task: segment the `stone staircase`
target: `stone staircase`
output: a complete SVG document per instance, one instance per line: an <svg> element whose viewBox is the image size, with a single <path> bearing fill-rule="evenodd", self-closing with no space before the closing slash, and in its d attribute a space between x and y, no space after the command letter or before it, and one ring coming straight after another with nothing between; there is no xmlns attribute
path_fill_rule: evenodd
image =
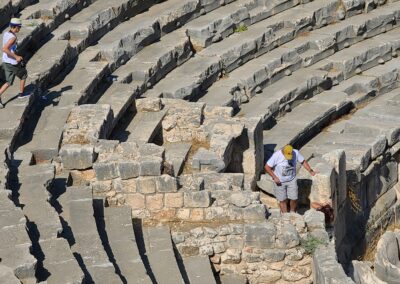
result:
<svg viewBox="0 0 400 284"><path fill-rule="evenodd" d="M7 107L0 111L0 146L3 151L2 161L10 165L11 179L8 167L1 167L1 201L0 234L5 241L0 248L0 282L9 283L44 281L58 283L216 283L208 258L180 257L174 249L169 227L141 227L143 242L137 238L139 229L132 227L132 208L111 206L105 201L94 198L87 181L70 180L61 186L53 185L62 175L70 177L72 168L61 168L60 149L69 115L76 105L109 105L107 129L100 138L111 138L141 145L158 141L166 111L149 112L136 99L141 97L186 100L214 107L233 107L235 118L260 118L264 128L264 150L271 152L290 142L300 149L324 178L331 174L332 168L326 165L326 156L338 149L345 150L347 178L355 184L359 175L367 175L386 161L391 168L399 137L398 53L399 43L397 39L400 5L395 1L343 1L335 0L313 1L257 1L253 0L221 1L183 0L153 1L57 1L47 0L34 3L26 0L14 5L10 2L0 4L0 26L4 26L13 12L19 11L24 24L20 37L20 51L27 54L29 82L37 93L29 99L16 99L17 88L13 87L2 98ZM175 169L169 174L177 177L186 175L188 159L204 162L202 155L194 156L191 143L161 143L165 149L162 158ZM390 175L379 192L371 190L367 199L359 188L355 190L364 211L396 180ZM225 187L210 174L203 177L203 188L212 188L209 198L221 198L213 189ZM221 275L220 283L246 283L246 279L229 275ZM311 202L330 199L329 193L316 190ZM337 222L337 240L339 244L347 236ZM229 145L216 145L226 152L233 151ZM344 197L342 192L337 201L339 211ZM100 177L100 164L93 170ZM58 192L59 198L52 196L53 191ZM381 218L373 215L367 218Z"/></svg>

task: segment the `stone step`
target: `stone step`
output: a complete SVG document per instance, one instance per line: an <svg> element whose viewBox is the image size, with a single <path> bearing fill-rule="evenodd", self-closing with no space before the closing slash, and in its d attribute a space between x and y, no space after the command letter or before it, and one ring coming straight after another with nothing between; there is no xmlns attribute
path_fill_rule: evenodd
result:
<svg viewBox="0 0 400 284"><path fill-rule="evenodd" d="M57 213L49 202L51 196L47 189L54 180L55 171L53 165L44 165L25 166L18 168L18 178L21 185L18 191L19 195L18 202L23 205L22 209L23 213L31 223L35 225L35 227L31 229L28 225L28 230L32 230L33 235L37 231L40 235L40 240L45 240L57 237L62 231L62 227Z"/></svg>
<svg viewBox="0 0 400 284"><path fill-rule="evenodd" d="M68 21L61 25L58 29L53 32L54 37L58 39L66 39L70 41L72 46L76 47L80 52L126 19L144 11L156 3L158 1L130 1L126 0L124 1L114 0L110 1L100 0L96 0L90 7L79 12Z"/></svg>
<svg viewBox="0 0 400 284"><path fill-rule="evenodd" d="M164 110L159 112L141 112L137 113L124 132L127 132L129 136L128 136L126 141L141 143L146 143L150 142L160 133L161 129L161 123L167 111ZM124 135L123 133L120 135Z"/></svg>
<svg viewBox="0 0 400 284"><path fill-rule="evenodd" d="M58 156L59 148L61 142L61 138L64 124L66 123L69 114L71 110L71 107L63 107L57 108L53 107L49 107L44 109L41 115L34 131L33 136L30 142L22 147L23 150L31 152L33 156L35 163L37 164L50 161Z"/></svg>
<svg viewBox="0 0 400 284"><path fill-rule="evenodd" d="M215 42L219 41L235 32L233 31L241 25L246 26L250 24L249 12L245 5L254 1L250 0L239 0L234 2L209 13L204 16L194 20L186 26L187 31L186 31L193 45L197 48L204 48Z"/></svg>
<svg viewBox="0 0 400 284"><path fill-rule="evenodd" d="M92 61L94 55L91 50L86 50L79 55L78 60L74 68L63 80L60 84L49 89L46 95L47 99L52 99L58 102L57 106L61 107L81 104L86 102L92 95L97 86L108 72L108 63L100 61ZM80 82L80 84L76 84L76 82Z"/></svg>
<svg viewBox="0 0 400 284"><path fill-rule="evenodd" d="M131 207L105 207L104 212L105 228L110 247L118 267L120 270L122 275L128 283L152 283L142 262L136 242L132 224Z"/></svg>
<svg viewBox="0 0 400 284"><path fill-rule="evenodd" d="M66 239L53 239L40 242L40 247L45 257L43 263L44 268L49 272L50 276L46 279L47 283L68 283L72 284L77 283L83 283L84 274L79 266L77 261L72 253L68 243Z"/></svg>
<svg viewBox="0 0 400 284"><path fill-rule="evenodd" d="M1 266L0 264L0 283L15 284L20 284L21 282L14 274L14 273L12 269L2 264Z"/></svg>
<svg viewBox="0 0 400 284"><path fill-rule="evenodd" d="M142 81L148 89L172 70L186 61L192 54L191 45L188 37L185 32L185 28L181 28L168 34L161 38L160 41L150 45L143 49L130 59L127 63L116 70L112 75L116 77L117 81L123 83L129 83L133 81Z"/></svg>
<svg viewBox="0 0 400 284"><path fill-rule="evenodd" d="M311 138L317 134L327 125L336 118L341 116L352 108L345 93L335 92L325 92L315 97L315 100L310 100L301 104L291 112L285 115L282 119L278 120L277 125L271 129L263 132L264 149L271 151L274 151L283 147L284 145L289 144L294 145L294 147L299 148L307 142ZM318 97L333 97L339 101L341 97L343 103L339 103L339 105L321 102L319 102Z"/></svg>
<svg viewBox="0 0 400 284"><path fill-rule="evenodd" d="M178 176L181 174L185 162L192 145L189 143L178 142L176 143L166 143L162 145L165 149L165 161L171 165L173 166L174 174L174 176Z"/></svg>
<svg viewBox="0 0 400 284"><path fill-rule="evenodd" d="M129 107L132 107L136 98L139 97L140 93L141 82L131 82L131 84L112 84L107 90L100 98L97 103L102 104L106 104L110 105L114 115L114 117L111 125L111 129L114 129L121 119Z"/></svg>
<svg viewBox="0 0 400 284"><path fill-rule="evenodd" d="M370 36L368 32L371 32L377 27L373 26L367 32L362 29L372 21L381 28L380 32L393 28L393 12L381 8L370 13L372 14L356 16L341 23L316 30L304 37L299 37L288 43L281 46L278 51L274 51L277 56L279 54L289 56L294 53L300 58L302 66L308 66L328 56L334 52L363 39L363 37L359 36L360 32L365 34L366 38ZM221 80L212 86L201 100L208 103L223 105L233 105L230 100L232 96L236 99L235 103L241 103L240 97L249 92L253 95L261 86L257 85L254 81L264 82L268 77L268 73L258 66L256 62L264 62L269 59L268 53L258 59L254 60L232 72L227 79ZM394 4L392 7L395 11L399 9L399 5ZM248 79L243 79L243 74L249 74ZM221 93L226 98L220 99ZM248 90L242 90L247 87ZM371 19L371 15L375 17ZM239 96L239 100L235 98ZM392 40L393 44L396 41Z"/></svg>
<svg viewBox="0 0 400 284"><path fill-rule="evenodd" d="M393 119L399 120L395 114L399 112L399 105L395 106L391 104L390 99L398 98L398 90L396 89L390 93L379 96L372 102L360 110L353 113L348 120L339 122L330 126L326 131L322 132L310 141L303 147L312 152L315 156L319 156L328 152L333 148L346 150L347 170L358 168L361 172L367 169L371 162L384 153L387 147L388 137L391 137L391 144L399 142L398 126L392 123L385 124L377 131L370 130L366 136L365 132L349 127L349 123L351 123L353 118L357 118L361 117L366 122L366 126L375 124L377 114L381 120L393 121Z"/></svg>
<svg viewBox="0 0 400 284"><path fill-rule="evenodd" d="M146 250L146 254L148 258L150 265L152 271L158 284L171 284L184 283L176 261L172 245L170 230L168 226L160 226L158 227L143 227L143 236L145 244Z"/></svg>
<svg viewBox="0 0 400 284"><path fill-rule="evenodd" d="M147 97L161 97L185 99L195 100L204 95L205 91L219 78L222 71L227 63L232 64L226 68L230 69L242 64L240 56L244 57L243 63L255 56L256 57L268 51L270 47L269 38L265 39L260 43L254 44L254 40L265 37L265 33L271 33L270 29L277 32L270 39L274 49L278 45L290 40L295 36L294 27L303 23L301 20L304 14L299 15L291 18L292 25L288 24L283 12L264 21L254 28L250 27L248 31L236 36L238 39L234 45L233 39L226 39L232 45L226 50L225 40L215 46L210 47L210 52L205 49L181 66L170 73L151 90L144 95ZM236 80L229 79L236 74L233 71L226 80L226 77L219 81L221 85L226 85L228 80L234 82L233 87L237 89L237 83L241 81L244 74L248 74L249 70L242 70L237 72ZM312 20L314 13L328 4L325 2L319 2L319 9L308 11L307 16L309 26L313 24ZM334 12L329 10L326 17L329 17ZM220 93L220 89L216 89L216 93ZM252 36L246 37L246 35L252 34ZM209 97L215 98L214 94ZM259 62L263 62L267 59L261 60ZM263 42L267 42L265 47ZM252 77L254 73L250 73Z"/></svg>
<svg viewBox="0 0 400 284"><path fill-rule="evenodd" d="M147 12L140 14L116 27L113 31L108 33L99 41L98 48L103 58L107 59L112 65L117 67L124 63L130 58L146 46L160 39L163 34L171 31L184 24L193 18L199 16L200 8L196 0L170 0L151 7Z"/></svg>
<svg viewBox="0 0 400 284"><path fill-rule="evenodd" d="M74 50L70 45L68 41L64 40L60 40L56 41L50 41L37 51L29 61L27 64L27 69L29 78L32 84L36 85L37 88L41 88L43 89L54 80L56 79L59 74L71 61L76 56L76 52Z"/></svg>
<svg viewBox="0 0 400 284"><path fill-rule="evenodd" d="M9 273L5 271L11 270L11 273L20 279L34 277L36 269L37 261L30 253L32 245L31 241L26 230L26 220L21 210L15 206L13 202L9 198L9 193L3 189L0 193L0 204L1 208L0 210L2 218L0 220L0 236L1 240L0 247L0 256L2 260L2 266L7 268L2 269L5 274L1 273L0 282L4 279L9 279ZM14 283L12 282L3 282L6 283Z"/></svg>
<svg viewBox="0 0 400 284"><path fill-rule="evenodd" d="M97 229L93 206L91 187L78 187L75 186L67 188L66 193L58 199L63 209L62 217L67 222L71 229L75 242L71 249L74 254L79 254L86 268L85 277L86 281L92 280L96 283L122 283L120 277L115 273L115 269L108 256L104 248Z"/></svg>
<svg viewBox="0 0 400 284"><path fill-rule="evenodd" d="M184 266L189 280L191 284L212 283L216 283L211 266L209 258L206 256L194 256L190 257L183 258Z"/></svg>
<svg viewBox="0 0 400 284"><path fill-rule="evenodd" d="M314 68L329 71L329 77L331 77L335 84L336 84L379 64L383 64L392 58L392 54L396 54L399 49L399 41L392 36L398 32L398 29L394 29L383 35L379 35L353 45L351 48L345 49L321 61L312 67Z"/></svg>

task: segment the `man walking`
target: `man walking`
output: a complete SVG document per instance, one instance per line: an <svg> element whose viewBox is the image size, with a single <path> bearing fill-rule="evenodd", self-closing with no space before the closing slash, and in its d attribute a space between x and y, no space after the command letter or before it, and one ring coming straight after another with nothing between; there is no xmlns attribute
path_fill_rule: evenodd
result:
<svg viewBox="0 0 400 284"><path fill-rule="evenodd" d="M22 65L23 57L16 54L17 46L17 38L16 34L20 31L22 24L20 19L16 18L12 18L9 25L10 27L9 31L6 32L3 37L3 49L2 47L3 54L2 58L5 77L6 83L3 84L0 89L0 109L5 107L1 101L1 96L13 83L16 76L20 79L20 92L19 97L22 98L24 97L24 92L25 84L27 76L27 72L26 67Z"/></svg>
<svg viewBox="0 0 400 284"><path fill-rule="evenodd" d="M316 174L311 168L309 164L299 152L290 145L285 145L282 149L275 152L267 162L265 165L265 170L273 179L275 186L275 195L280 205L280 209L282 213L287 212L287 201L290 200L290 212L296 212L298 194L298 190L296 174L296 166L297 162L301 163L309 173L313 176Z"/></svg>

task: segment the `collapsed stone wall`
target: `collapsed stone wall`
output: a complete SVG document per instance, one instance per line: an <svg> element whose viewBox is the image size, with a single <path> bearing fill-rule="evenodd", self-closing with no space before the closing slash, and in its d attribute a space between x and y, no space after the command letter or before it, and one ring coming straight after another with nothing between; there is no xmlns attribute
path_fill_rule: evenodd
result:
<svg viewBox="0 0 400 284"><path fill-rule="evenodd" d="M221 276L230 274L243 275L252 283L286 283L290 282L303 283L312 283L312 258L301 243L311 236L317 237L327 242L329 238L325 230L325 222L323 213L311 209L303 216L293 213L287 213L282 215L277 212L273 213L268 220L254 222L238 223L234 222L222 225L210 223L190 229L173 228L172 237L178 251L183 258L198 255L209 256L214 268Z"/></svg>

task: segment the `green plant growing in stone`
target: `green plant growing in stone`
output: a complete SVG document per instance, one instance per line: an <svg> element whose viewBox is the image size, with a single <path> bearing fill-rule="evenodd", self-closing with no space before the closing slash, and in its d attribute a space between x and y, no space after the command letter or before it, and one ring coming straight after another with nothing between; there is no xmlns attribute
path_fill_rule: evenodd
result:
<svg viewBox="0 0 400 284"><path fill-rule="evenodd" d="M313 254L318 246L321 245L326 245L326 242L323 240L314 236L308 236L307 238L302 240L301 243L304 248L306 253L309 254Z"/></svg>
<svg viewBox="0 0 400 284"><path fill-rule="evenodd" d="M244 24L242 23L237 27L236 28L234 32L236 33L240 33L241 32L247 31L248 27Z"/></svg>

